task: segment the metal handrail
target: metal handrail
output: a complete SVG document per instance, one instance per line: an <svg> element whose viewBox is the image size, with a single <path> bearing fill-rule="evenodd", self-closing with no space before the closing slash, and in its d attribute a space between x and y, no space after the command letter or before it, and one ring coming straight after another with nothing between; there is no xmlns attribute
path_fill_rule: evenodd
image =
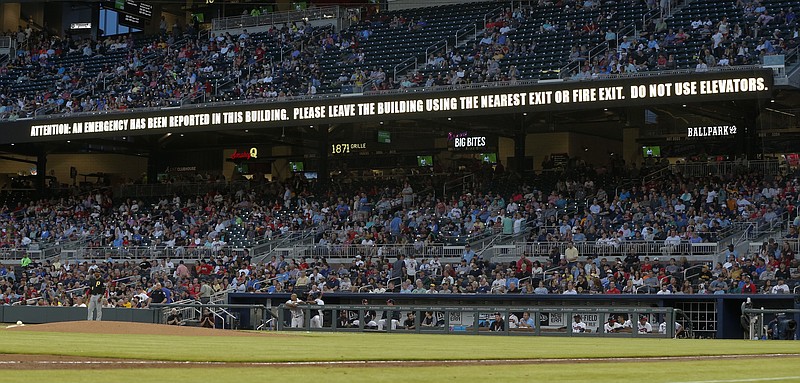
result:
<svg viewBox="0 0 800 383"><path fill-rule="evenodd" d="M390 282L391 283L396 280L401 282L395 285L397 286L395 287L399 288L401 287L402 281L402 275L401 277L397 277L391 278L387 281L387 288Z"/></svg>
<svg viewBox="0 0 800 383"><path fill-rule="evenodd" d="M393 67L393 78L395 82L397 81L398 73L406 70L411 67L418 67L418 57L409 57L399 63ZM364 94L369 93L365 91Z"/></svg>
<svg viewBox="0 0 800 383"><path fill-rule="evenodd" d="M719 253L720 245L718 242L708 243L699 243L695 244L684 241L682 241L680 245L668 246L661 241L621 241L616 245L608 245L586 242L576 243L575 245L578 249L580 254L587 255L605 255L624 254L629 250L637 251L641 255L651 255L662 256L667 249L672 255L715 255ZM563 241L557 242L521 242L516 244L515 253L509 254L515 256L525 251L529 256L538 257L547 257L554 246L562 250L566 247L567 243Z"/></svg>
<svg viewBox="0 0 800 383"><path fill-rule="evenodd" d="M38 296L40 297L37 297L26 299L23 301L27 304L25 305L29 305L33 302L36 302L44 298L43 296ZM21 300L11 304L11 306L17 306L22 305L23 300Z"/></svg>
<svg viewBox="0 0 800 383"><path fill-rule="evenodd" d="M140 276L138 275L131 275L129 276L120 278L112 280L111 282L114 283L120 282L126 280L128 280L132 278L137 278Z"/></svg>
<svg viewBox="0 0 800 383"><path fill-rule="evenodd" d="M608 43L604 41L589 50L588 55L582 62L591 62L593 58L594 58L601 54L605 53L608 49ZM569 62L565 65L559 69L559 77L564 78L571 77L571 72L575 67L580 68L582 60L576 59Z"/></svg>
<svg viewBox="0 0 800 383"><path fill-rule="evenodd" d="M374 287L374 286L370 284L362 286L358 290L358 292L362 292L364 288L370 288Z"/></svg>
<svg viewBox="0 0 800 383"><path fill-rule="evenodd" d="M257 290L258 291L262 292L267 290L271 285L271 282L278 279L277 277L273 277L275 278L271 278L262 280L258 280L254 283L263 283L262 287Z"/></svg>
<svg viewBox="0 0 800 383"><path fill-rule="evenodd" d="M425 60L426 58L426 61L430 54L435 53L439 51L439 49L443 47L445 52L447 51L448 43L446 39L443 39L436 42L429 46L425 49ZM443 45L442 47L442 43L444 43Z"/></svg>
<svg viewBox="0 0 800 383"><path fill-rule="evenodd" d="M698 264L685 269L683 272L683 279L684 281L687 280L688 271L694 269L701 268L705 266L707 266L703 264Z"/></svg>
<svg viewBox="0 0 800 383"><path fill-rule="evenodd" d="M65 294L69 294L70 295L74 294L74 292L82 292L87 288L83 287L79 287L64 291Z"/></svg>
<svg viewBox="0 0 800 383"><path fill-rule="evenodd" d="M639 290L643 288L648 288L648 295L649 293L649 288L652 286L642 285L641 286L635 287L634 290L634 294L639 294Z"/></svg>
<svg viewBox="0 0 800 383"><path fill-rule="evenodd" d="M544 269L543 275L543 279L547 279L548 272L549 273L557 270L561 270L563 268L559 266L560 267L555 267L545 270Z"/></svg>
<svg viewBox="0 0 800 383"><path fill-rule="evenodd" d="M457 30L454 35L454 47L458 45L458 41L459 37L464 35L468 33L470 29L472 29L474 34L478 34L478 28L476 24L471 24L473 25L467 25ZM485 23L484 25L484 30L485 28Z"/></svg>
<svg viewBox="0 0 800 383"><path fill-rule="evenodd" d="M795 75L798 70L800 70L800 47L795 47L784 55L785 62L789 62L795 60L791 67L791 72L785 72L785 75L787 78Z"/></svg>

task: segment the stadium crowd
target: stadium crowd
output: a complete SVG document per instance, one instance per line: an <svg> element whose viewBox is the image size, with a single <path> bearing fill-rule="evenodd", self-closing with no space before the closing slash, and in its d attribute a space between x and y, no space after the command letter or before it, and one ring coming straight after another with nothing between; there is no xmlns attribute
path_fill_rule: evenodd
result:
<svg viewBox="0 0 800 383"><path fill-rule="evenodd" d="M780 176L768 179L756 173L736 173L718 177L689 178L674 174L659 181L607 192L608 185L620 184L618 176L601 175L589 167L560 175L550 188L532 187L503 171L488 174L469 192L438 198L413 181L357 180L338 179L326 188L299 177L284 183L266 182L234 190L211 191L201 196L178 195L152 200L115 200L108 192L22 203L15 208L2 208L3 247L23 247L35 240L84 240L92 259L79 263L32 260L27 256L18 264L0 266L0 296L5 304L77 305L89 271L98 268L109 283L107 305L144 307L156 290L156 303L206 298L218 291L315 292L339 291L421 293L695 293L787 293L786 281L799 279L794 251L797 239L796 221L783 240L771 241L757 254L740 254L729 248L725 263L711 265L685 281L683 271L697 263L676 249L679 244L716 242L721 237L723 229L738 222L781 222L793 210L799 195L797 180ZM511 264L495 263L466 246L459 263L441 262L442 254L430 250L447 237L476 235L489 231L553 247L550 256L531 260L525 255ZM311 231L316 241L313 255L296 259L275 258L255 263L247 252L233 252L227 243L237 230L249 239L268 239L281 233ZM621 250L626 243L652 243L664 248L664 259ZM575 246L559 247L565 243L593 243L609 250L600 254L579 254ZM149 260L127 259L129 250L140 246L151 250ZM154 255L166 249L180 262ZM209 182L226 184L218 179Z"/></svg>
<svg viewBox="0 0 800 383"><path fill-rule="evenodd" d="M697 17L687 25L670 25L666 19L653 19L643 25L638 35L625 35L617 42L618 37L613 29L594 32L601 34L610 47L605 54L590 57L583 51L570 58L582 64L570 75L576 79L586 79L605 74L652 71L672 70L683 66L676 58L675 52L690 50L694 71L704 72L714 67L758 64L763 62L763 56L783 54L796 48L800 42L800 38L794 10L790 8L782 9L777 16L771 15L768 9L758 1L739 1L736 6L742 15L742 22L732 22L725 16L714 20L709 17ZM700 41L699 46L690 46L689 41Z"/></svg>
<svg viewBox="0 0 800 383"><path fill-rule="evenodd" d="M414 30L429 28L425 20L406 19L401 12L376 15L348 29L335 31L328 27L312 27L304 22L273 26L264 32L232 34L198 33L201 25L194 23L168 30L163 25L159 36L109 36L95 40L64 37L30 26L5 33L17 41L19 52L0 65L0 76L8 79L0 89L0 120L14 120L40 114L60 114L180 105L187 103L316 95L319 89L337 89L341 86L367 86L375 90L434 86L521 79L520 71L513 65L505 65L506 60L543 54L536 40L552 35L571 37L601 36L610 46L606 53L589 56L590 46L577 43L558 65L579 63L571 77L579 79L618 73L671 69L686 66L666 50L681 47L688 41L705 41L693 54L697 72L711 67L759 63L763 55L784 53L798 45L798 31L794 9L788 8L773 15L757 1L740 1L735 5L743 15L743 23L731 23L724 16L721 20L700 19L683 26L670 26L669 20L654 19L639 27L639 35L616 36L625 27L606 6L590 0L585 2L566 1L555 4L548 2L505 9L496 18L488 20L482 34L471 44L432 54L418 69L397 78L386 68L365 66L365 45L377 27ZM531 38L515 39L514 31L522 25L539 22L536 16L539 7L562 7L564 15L576 15L562 23L547 21L539 25L540 33ZM331 68L321 64L321 58L332 53L339 57ZM333 73L326 72L351 63L356 69ZM53 80L29 90L25 85L43 79ZM653 10L661 5L651 1L646 5ZM592 15L588 20L577 15Z"/></svg>

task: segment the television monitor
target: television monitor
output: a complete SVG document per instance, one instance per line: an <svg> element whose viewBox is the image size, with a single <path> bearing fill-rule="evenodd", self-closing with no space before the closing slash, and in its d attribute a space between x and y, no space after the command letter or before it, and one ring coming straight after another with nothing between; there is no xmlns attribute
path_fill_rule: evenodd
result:
<svg viewBox="0 0 800 383"><path fill-rule="evenodd" d="M643 156L646 158L651 157L661 157L660 148L660 146L643 146L642 148L643 152Z"/></svg>
<svg viewBox="0 0 800 383"><path fill-rule="evenodd" d="M301 162L289 162L289 166L292 172L303 172L304 170L304 163L300 161Z"/></svg>
<svg viewBox="0 0 800 383"><path fill-rule="evenodd" d="M433 157L429 155L427 156L417 156L417 158L418 166L423 167L428 167L433 166Z"/></svg>
<svg viewBox="0 0 800 383"><path fill-rule="evenodd" d="M316 172L305 172L304 174L305 178L310 180L313 179L318 179L318 173Z"/></svg>
<svg viewBox="0 0 800 383"><path fill-rule="evenodd" d="M496 164L497 162L497 154L495 153L483 153L479 154L479 157L482 162L484 162L492 164Z"/></svg>
<svg viewBox="0 0 800 383"><path fill-rule="evenodd" d="M390 144L391 142L391 133L388 131L378 131L377 134L377 139L378 143Z"/></svg>

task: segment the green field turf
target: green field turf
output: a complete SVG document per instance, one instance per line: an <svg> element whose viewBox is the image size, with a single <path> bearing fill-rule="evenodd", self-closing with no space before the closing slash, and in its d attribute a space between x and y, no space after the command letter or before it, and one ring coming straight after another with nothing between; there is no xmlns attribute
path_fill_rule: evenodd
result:
<svg viewBox="0 0 800 383"><path fill-rule="evenodd" d="M393 381L416 382L586 382L594 383L613 382L646 382L650 383L687 382L721 383L726 382L800 382L800 358L763 358L749 360L675 361L624 363L607 362L603 363L517 365L426 367L303 367L281 368L222 368L158 369L138 368L126 370L77 370L23 371L7 370L0 374L0 382L108 382L131 383L154 382L186 383L207 382L321 382L328 383L389 382Z"/></svg>
<svg viewBox="0 0 800 383"><path fill-rule="evenodd" d="M158 360L191 361L250 362L369 360L436 360L459 359L562 358L575 358L716 355L781 353L800 354L800 342L782 341L603 338L528 337L452 335L352 333L270 333L268 337L258 333L253 336L233 337L122 335L13 331L1 331L0 353L43 354Z"/></svg>

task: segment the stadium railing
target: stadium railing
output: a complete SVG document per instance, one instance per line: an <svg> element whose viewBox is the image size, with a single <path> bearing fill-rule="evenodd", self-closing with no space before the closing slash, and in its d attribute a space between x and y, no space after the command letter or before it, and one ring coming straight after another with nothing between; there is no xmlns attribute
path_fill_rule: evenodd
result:
<svg viewBox="0 0 800 383"><path fill-rule="evenodd" d="M742 161L721 161L717 162L685 163L679 163L670 165L670 169L675 173L679 173L685 176L696 177L704 177L729 174L735 174L742 171L757 172L764 175L775 175L779 173L780 167L778 160L744 160Z"/></svg>
<svg viewBox="0 0 800 383"><path fill-rule="evenodd" d="M721 251L718 243L693 243L683 242L677 245L665 245L663 241L622 241L615 245L610 245L586 242L574 244L580 256L592 255L599 256L624 256L631 252L635 252L638 256L662 256L666 257L675 256L703 256L716 255ZM558 248L562 255L567 246L567 242L559 242L529 242L500 246L495 252L495 256L516 258L523 254L532 257L548 257L553 248Z"/></svg>
<svg viewBox="0 0 800 383"><path fill-rule="evenodd" d="M159 323L166 323L166 319L171 309L176 308L179 310L186 308L202 312L202 309L207 308L210 310L215 319L214 328L229 329L235 329L246 328L255 329L272 317L267 306L261 305L225 304L202 304L195 302L187 303L157 304L151 304L150 308L155 309L160 311L156 318L162 322ZM249 323L242 323L241 320L245 318L249 319Z"/></svg>
<svg viewBox="0 0 800 383"><path fill-rule="evenodd" d="M255 16L249 15L243 15L212 19L212 27L213 31L232 29L248 28L262 26L282 24L286 24L294 22L307 21L323 19L338 19L341 15L341 11L339 6L324 6L320 7L314 7L301 10L296 10L277 12L271 12L267 14Z"/></svg>
<svg viewBox="0 0 800 383"><path fill-rule="evenodd" d="M94 247L90 246L72 250L62 250L60 257L61 262L78 262L96 260L103 261L110 258L115 260L126 259L136 260L139 259L162 259L185 260L200 260L214 258L221 256L243 255L247 250L243 248L235 248L228 246L223 246L218 248L198 247L137 247L133 246L125 247Z"/></svg>
<svg viewBox="0 0 800 383"><path fill-rule="evenodd" d="M358 256L385 257L389 259L393 259L401 254L409 257L413 255L421 258L431 258L435 256L445 259L461 259L465 246L450 246L442 244L428 244L420 242L411 244L393 244L368 246L359 244L294 246L285 249L286 254L280 254L291 258L314 257L321 257L338 263L348 262Z"/></svg>
<svg viewBox="0 0 800 383"><path fill-rule="evenodd" d="M800 239L778 238L774 240L778 246L779 252L782 248L784 243L788 243L792 252L797 253L800 251ZM748 244L748 255L755 255L760 253L764 245L768 244L768 240L761 242L752 242Z"/></svg>
<svg viewBox="0 0 800 383"><path fill-rule="evenodd" d="M228 191L249 190L250 181L223 181L221 182L203 182L181 183L149 184L123 184L115 187L113 191L115 196L123 198L138 198L167 196L176 194L181 195L203 195L211 191Z"/></svg>

